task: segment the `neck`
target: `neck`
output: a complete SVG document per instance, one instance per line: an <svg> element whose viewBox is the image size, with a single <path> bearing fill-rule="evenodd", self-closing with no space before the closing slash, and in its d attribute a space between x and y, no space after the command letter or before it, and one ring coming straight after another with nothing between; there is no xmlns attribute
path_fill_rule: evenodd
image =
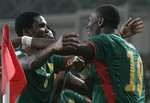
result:
<svg viewBox="0 0 150 103"><path fill-rule="evenodd" d="M116 33L118 31L116 29L108 27L103 27L105 28L101 28L100 33L107 34Z"/></svg>

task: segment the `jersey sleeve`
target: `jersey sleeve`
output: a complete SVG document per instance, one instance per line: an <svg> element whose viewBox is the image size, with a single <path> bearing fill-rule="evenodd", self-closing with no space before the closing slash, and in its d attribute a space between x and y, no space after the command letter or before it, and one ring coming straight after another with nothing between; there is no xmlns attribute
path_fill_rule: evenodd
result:
<svg viewBox="0 0 150 103"><path fill-rule="evenodd" d="M52 63L54 64L54 68L55 72L59 71L59 68L62 68L66 63L69 58L68 56L55 55L54 54L51 58Z"/></svg>
<svg viewBox="0 0 150 103"><path fill-rule="evenodd" d="M107 36L104 36L107 34L102 34L100 35L99 35L92 37L88 40L85 42L88 42L92 47L95 54L95 58L93 59L97 59L100 60L105 61L106 56L108 56L111 51L110 52L109 40Z"/></svg>
<svg viewBox="0 0 150 103"><path fill-rule="evenodd" d="M68 80L74 77L74 75L69 71L67 74L67 80Z"/></svg>

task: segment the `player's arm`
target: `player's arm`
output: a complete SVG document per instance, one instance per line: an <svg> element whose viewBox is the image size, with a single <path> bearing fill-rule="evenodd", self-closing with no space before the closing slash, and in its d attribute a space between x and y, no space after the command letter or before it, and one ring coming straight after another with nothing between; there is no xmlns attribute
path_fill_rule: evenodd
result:
<svg viewBox="0 0 150 103"><path fill-rule="evenodd" d="M120 34L121 34L123 38L127 38L133 36L134 35L142 32L144 27L144 23L142 19L141 18L137 18L133 20L130 18L123 24L122 28L121 26Z"/></svg>
<svg viewBox="0 0 150 103"><path fill-rule="evenodd" d="M75 56L73 57L67 61L66 66L66 68L68 68L75 71L79 72L81 73L77 73L82 77L83 80L84 78L84 81L74 75L70 72L69 72L67 76L67 80L65 84L65 87L68 89L70 89L74 91L79 93L80 94L90 97L90 81L88 77L89 77L89 71L87 66L86 66L84 61L82 57ZM87 84L88 82L88 86Z"/></svg>
<svg viewBox="0 0 150 103"><path fill-rule="evenodd" d="M43 49L38 51L30 56L24 57L19 59L20 63L24 69L32 69L30 68L34 69L37 69L41 67L49 57L53 55L56 51L57 50L62 50L63 44L59 41L62 41L62 37L60 37L59 40L54 43ZM75 43L74 42L72 46L73 46L73 47L78 45ZM73 37L77 37L76 35L72 35ZM80 42L78 41L76 40L76 42ZM59 46L58 44L59 42Z"/></svg>
<svg viewBox="0 0 150 103"><path fill-rule="evenodd" d="M71 76L71 77L67 79L67 75L68 71L60 71L58 74L58 75L54 82L54 85L52 93L52 101L53 103L57 103L59 101L61 90L62 92L63 87L64 87L66 88L74 91L77 92L82 95L87 96L90 98L91 96L90 86L89 83L87 87L86 82L75 76ZM88 79L90 78L86 79L89 81Z"/></svg>
<svg viewBox="0 0 150 103"><path fill-rule="evenodd" d="M75 76L73 76L67 80L65 84L65 86L66 88L74 91L82 95L87 96L90 98L91 96L91 92L90 88L91 90L91 85L90 78L89 77L84 80L81 79Z"/></svg>
<svg viewBox="0 0 150 103"><path fill-rule="evenodd" d="M95 54L93 48L91 44L87 42L81 42L77 43L77 47L72 46L76 44L76 42L73 42L77 39L80 39L76 37L71 37L71 35L69 34L66 35L62 36L62 40L60 42L63 44L61 45L60 45L59 41L58 44L54 44L57 46L56 47L58 47L58 45L63 46L59 48L56 48L55 49L55 53L63 55L75 55L84 57L86 59L93 59Z"/></svg>
<svg viewBox="0 0 150 103"><path fill-rule="evenodd" d="M32 38L31 45L29 45L37 49L41 49L45 48L51 44L57 41L55 40L57 39L43 38L34 38L26 36L24 36L22 37L18 37L14 39L11 40L14 47L15 48L19 47L20 45L24 45L28 46L28 45L22 43L22 39L24 38L25 40L26 41L28 42L27 38L28 40L28 38ZM23 42L25 43L27 42L25 42Z"/></svg>
<svg viewBox="0 0 150 103"><path fill-rule="evenodd" d="M58 75L54 82L54 84L52 92L52 97L50 98L52 98L51 102L54 103L59 103L60 97L61 92L64 87L66 80L68 71L61 71L57 73L59 74Z"/></svg>
<svg viewBox="0 0 150 103"><path fill-rule="evenodd" d="M132 20L130 17L123 25L121 28L120 33L121 34L123 38L127 38L133 36L134 35L142 32L144 27L144 23L142 19L140 18L136 18ZM48 46L48 45L53 43L57 40L54 39L44 38L33 38L32 41L31 47L32 46L38 49L44 48Z"/></svg>

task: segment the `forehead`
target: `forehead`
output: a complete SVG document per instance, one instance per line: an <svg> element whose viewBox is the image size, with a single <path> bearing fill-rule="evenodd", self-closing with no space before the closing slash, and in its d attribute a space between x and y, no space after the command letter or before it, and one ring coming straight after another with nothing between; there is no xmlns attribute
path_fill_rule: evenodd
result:
<svg viewBox="0 0 150 103"><path fill-rule="evenodd" d="M96 18L97 20L97 16L98 17L96 12L92 12L89 17L89 19L95 20Z"/></svg>
<svg viewBox="0 0 150 103"><path fill-rule="evenodd" d="M44 17L42 16L36 16L38 17L34 17L34 23L39 24L43 24L41 23L47 24L47 23Z"/></svg>

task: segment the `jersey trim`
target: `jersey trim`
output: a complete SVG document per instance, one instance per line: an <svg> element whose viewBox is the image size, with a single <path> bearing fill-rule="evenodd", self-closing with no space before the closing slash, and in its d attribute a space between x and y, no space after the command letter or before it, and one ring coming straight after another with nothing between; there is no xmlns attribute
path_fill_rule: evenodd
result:
<svg viewBox="0 0 150 103"><path fill-rule="evenodd" d="M72 81L75 77L76 76L73 76L66 81Z"/></svg>
<svg viewBox="0 0 150 103"><path fill-rule="evenodd" d="M96 57L96 49L94 45L90 40L86 40L85 42L87 42L92 46L94 53L94 60Z"/></svg>
<svg viewBox="0 0 150 103"><path fill-rule="evenodd" d="M116 103L116 100L112 86L109 74L105 65L101 62L97 60L93 60L93 62L95 65L96 71L98 75L98 78L101 84L101 86L103 90L108 103Z"/></svg>

